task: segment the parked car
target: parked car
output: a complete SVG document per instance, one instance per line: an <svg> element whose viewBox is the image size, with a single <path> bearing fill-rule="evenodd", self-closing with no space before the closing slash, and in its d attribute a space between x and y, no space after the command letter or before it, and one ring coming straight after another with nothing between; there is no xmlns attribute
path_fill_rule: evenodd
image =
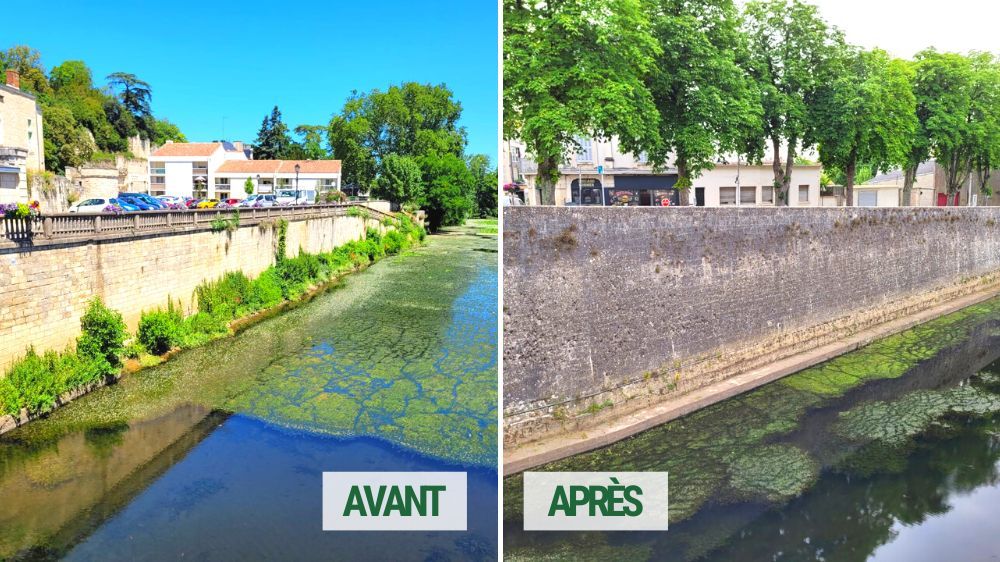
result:
<svg viewBox="0 0 1000 562"><path fill-rule="evenodd" d="M305 189L301 190L283 190L278 192L277 197L277 204L282 205L296 205L311 204L315 203L316 197L316 191L311 189Z"/></svg>
<svg viewBox="0 0 1000 562"><path fill-rule="evenodd" d="M198 204L205 200L204 199L198 198L190 198L185 201L185 205L188 209L192 209L196 208Z"/></svg>
<svg viewBox="0 0 1000 562"><path fill-rule="evenodd" d="M216 199L205 199L196 204L196 208L202 209L205 208L214 208L220 202Z"/></svg>
<svg viewBox="0 0 1000 562"><path fill-rule="evenodd" d="M222 201L228 205L233 206L234 206L238 205L241 201L240 199L236 198L229 198Z"/></svg>
<svg viewBox="0 0 1000 562"><path fill-rule="evenodd" d="M128 194L119 193L118 200L125 203L136 207L140 210L153 210L158 208L149 203L137 198L127 195Z"/></svg>
<svg viewBox="0 0 1000 562"><path fill-rule="evenodd" d="M116 199L94 198L89 199L78 202L69 208L69 213L78 213L82 214L89 213L100 213L104 211L105 207L112 203Z"/></svg>
<svg viewBox="0 0 1000 562"><path fill-rule="evenodd" d="M138 211L141 209L139 207L131 203L123 201L119 198L112 198L108 200L112 205L116 205L120 207L124 211L132 212L133 211Z"/></svg>
<svg viewBox="0 0 1000 562"><path fill-rule="evenodd" d="M276 196L272 194L256 194L249 196L238 204L239 207L270 207L276 205Z"/></svg>
<svg viewBox="0 0 1000 562"><path fill-rule="evenodd" d="M158 196L157 199L164 203L169 204L186 204L186 198L180 196L166 195Z"/></svg>
<svg viewBox="0 0 1000 562"><path fill-rule="evenodd" d="M135 200L145 203L155 210L162 210L167 208L166 204L150 195L143 193L119 193L120 198L123 195Z"/></svg>

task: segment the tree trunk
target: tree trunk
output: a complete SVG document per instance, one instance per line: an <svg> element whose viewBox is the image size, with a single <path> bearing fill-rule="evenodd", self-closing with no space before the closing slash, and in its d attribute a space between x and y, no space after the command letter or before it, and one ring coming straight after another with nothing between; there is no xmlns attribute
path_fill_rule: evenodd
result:
<svg viewBox="0 0 1000 562"><path fill-rule="evenodd" d="M691 181L688 177L689 172L685 158L678 156L676 164L678 172L678 180L675 186L678 188L679 194L678 202L679 206L688 206L690 203Z"/></svg>
<svg viewBox="0 0 1000 562"><path fill-rule="evenodd" d="M786 163L784 174L783 191L785 194L786 205L791 206L791 191L790 191L794 162L796 139L793 138L788 140Z"/></svg>
<svg viewBox="0 0 1000 562"><path fill-rule="evenodd" d="M904 175L904 181L902 193L902 199L900 202L900 206L912 206L912 187L915 182L915 176L918 165L907 165Z"/></svg>
<svg viewBox="0 0 1000 562"><path fill-rule="evenodd" d="M856 173L856 159L852 158L847 165L845 171L845 206L850 207L854 206L853 192Z"/></svg>
<svg viewBox="0 0 1000 562"><path fill-rule="evenodd" d="M773 158L772 166L774 174L774 202L777 206L780 200L784 205L784 200L781 193L782 186L784 185L784 170L781 163L780 150L780 139L772 136Z"/></svg>
<svg viewBox="0 0 1000 562"><path fill-rule="evenodd" d="M542 157L538 164L538 171L536 183L540 191L540 205L555 205L555 183L552 179L554 175L558 174L558 164L557 157Z"/></svg>

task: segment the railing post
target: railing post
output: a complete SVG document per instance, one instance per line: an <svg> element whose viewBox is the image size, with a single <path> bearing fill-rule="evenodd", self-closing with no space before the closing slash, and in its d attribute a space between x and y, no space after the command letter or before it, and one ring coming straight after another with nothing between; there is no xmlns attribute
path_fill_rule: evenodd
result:
<svg viewBox="0 0 1000 562"><path fill-rule="evenodd" d="M167 227L172 227L173 225L173 219L172 221L173 213L169 211L166 214L166 219Z"/></svg>
<svg viewBox="0 0 1000 562"><path fill-rule="evenodd" d="M94 220L94 231L99 234L101 231L101 222L102 218L101 215L95 215Z"/></svg>
<svg viewBox="0 0 1000 562"><path fill-rule="evenodd" d="M139 215L138 213L134 215L133 216L133 227L135 231L139 231L140 225Z"/></svg>
<svg viewBox="0 0 1000 562"><path fill-rule="evenodd" d="M53 219L50 217L45 217L43 220L43 233L46 238L52 238L53 234Z"/></svg>

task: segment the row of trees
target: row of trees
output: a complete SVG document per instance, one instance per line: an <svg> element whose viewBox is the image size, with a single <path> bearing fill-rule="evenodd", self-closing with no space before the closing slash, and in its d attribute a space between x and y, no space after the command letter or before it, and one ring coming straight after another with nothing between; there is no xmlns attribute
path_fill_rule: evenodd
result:
<svg viewBox="0 0 1000 562"><path fill-rule="evenodd" d="M327 126L301 125L294 129L297 141L283 121L277 106L264 119L255 143L255 159L312 159L335 158L342 160L344 185L370 190L372 194L409 206L426 209L432 227L460 224L469 216L496 216L498 209L497 171L485 154L466 155L466 130L458 124L463 108L446 86L409 82L383 90L353 93Z"/></svg>
<svg viewBox="0 0 1000 562"><path fill-rule="evenodd" d="M78 166L92 159L115 153L126 153L129 148L128 139L135 136L150 140L155 144L162 144L167 140L185 141L184 136L177 127L168 121L154 118L150 105L152 94L150 85L132 74L117 72L108 76L105 87L95 86L90 69L81 61L66 61L46 72L39 51L26 46L15 46L0 53L0 72L10 68L17 70L21 77L21 89L36 95L44 116L44 139L46 158L46 169L60 173L68 166Z"/></svg>
<svg viewBox="0 0 1000 562"><path fill-rule="evenodd" d="M932 157L947 171L949 192L955 193L973 174L981 190L988 190L989 171L1000 165L1000 61L988 53L955 54L926 49L911 60L894 59L881 49L867 50L847 44L841 32L823 20L816 7L798 0L754 0L739 10L732 0L504 0L504 137L522 139L539 162L539 182L545 203L553 203L558 166L566 151L578 148L577 136L616 137L625 151L645 152L658 167L673 165L678 170L678 185L685 195L693 177L712 167L721 154L736 154L758 164L767 150L771 153L775 187L780 201L786 202L799 151L815 147L828 174L843 181L849 205L859 170L871 172L897 167L905 168L904 202L908 202L918 163Z"/></svg>

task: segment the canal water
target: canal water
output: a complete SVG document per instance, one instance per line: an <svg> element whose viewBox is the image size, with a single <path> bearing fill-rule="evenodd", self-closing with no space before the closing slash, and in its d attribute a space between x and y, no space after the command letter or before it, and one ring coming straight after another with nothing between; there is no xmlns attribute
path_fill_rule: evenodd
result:
<svg viewBox="0 0 1000 562"><path fill-rule="evenodd" d="M668 532L570 533L523 532L521 475L504 480L504 558L510 560L635 560L718 561L751 560L895 561L990 560L1000 558L1000 518L993 516L1000 499L1000 300L994 299L954 313L606 447L538 468L562 471L669 471L670 525Z"/></svg>
<svg viewBox="0 0 1000 562"><path fill-rule="evenodd" d="M84 397L42 419L0 437L0 559L137 560L194 559L217 560L494 560L497 556L497 237L477 235L472 228L457 228L429 238L425 246L382 261L307 304L252 327L237 336L185 351L160 366L147 369ZM321 472L344 471L467 471L469 507L467 532L325 532L321 530Z"/></svg>

